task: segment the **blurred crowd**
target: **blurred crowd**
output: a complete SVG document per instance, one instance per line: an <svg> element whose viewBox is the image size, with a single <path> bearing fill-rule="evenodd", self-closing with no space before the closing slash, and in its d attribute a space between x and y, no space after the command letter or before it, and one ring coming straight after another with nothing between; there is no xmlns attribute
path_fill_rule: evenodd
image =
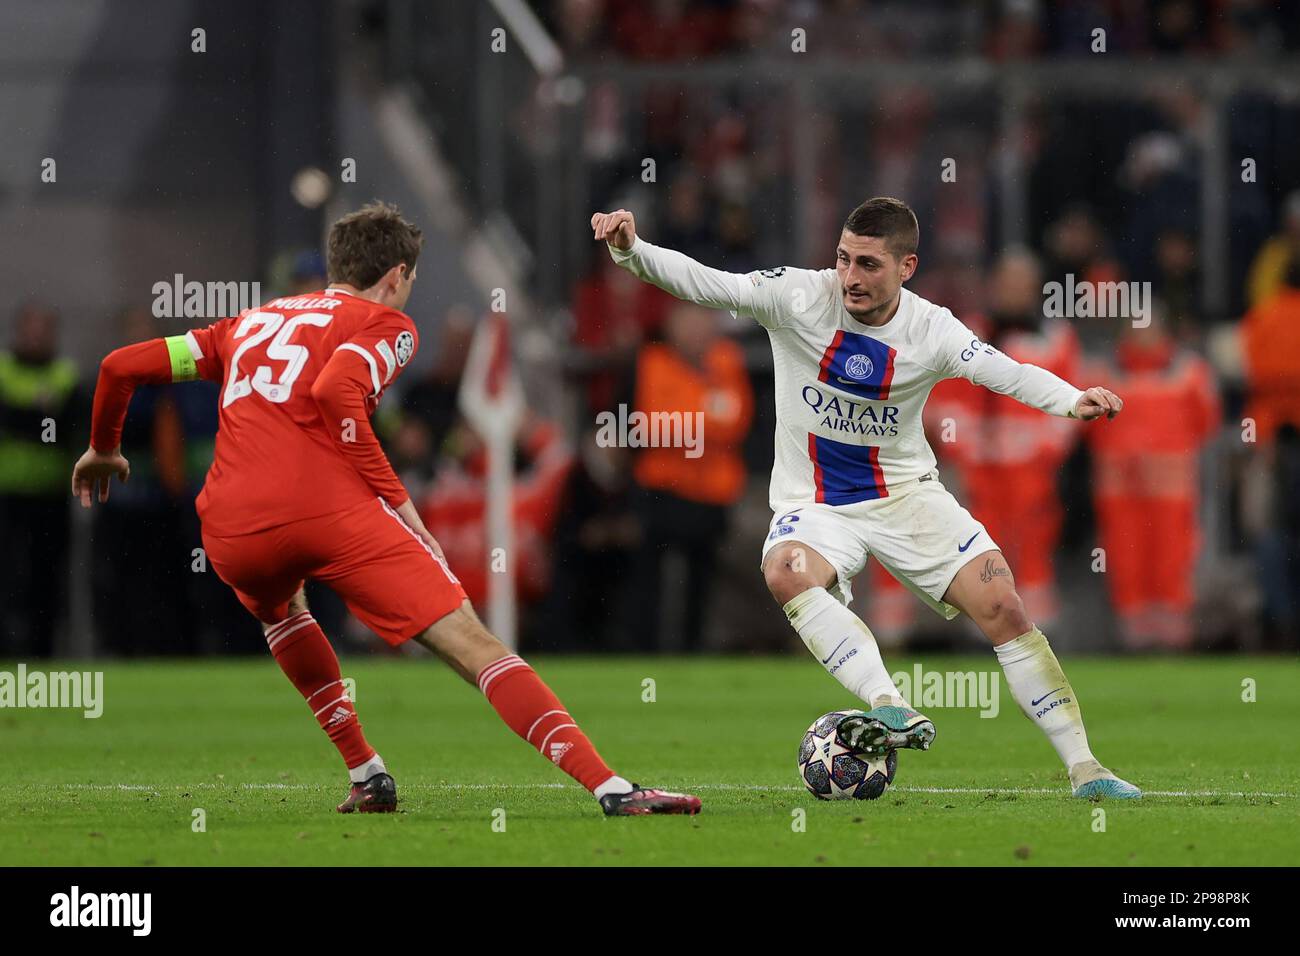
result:
<svg viewBox="0 0 1300 956"><path fill-rule="evenodd" d="M930 55L981 55L998 61L1089 53L1095 28L1106 30L1109 51L1127 55L1214 54L1244 57L1300 49L1300 17L1293 0L979 0L683 0L654 0L633 4L602 0L548 0L537 5L568 56L579 59L616 55L642 61L683 61L788 48L792 30L800 27L816 38L817 52L899 59Z"/></svg>
<svg viewBox="0 0 1300 956"><path fill-rule="evenodd" d="M1296 648L1300 569L1300 194L1281 210L1278 232L1260 246L1249 272L1249 307L1208 354L1206 329L1180 320L1177 305L1160 299L1146 325L1120 322L1118 335L1085 347L1078 320L1043 317L1043 281L1060 263L1025 246L1004 250L984 272L979 292L951 304L984 341L1078 383L1103 382L1127 400L1120 418L1089 426L1051 418L961 381L944 382L932 393L926 426L948 482L1004 548L1032 617L1047 626L1077 611L1060 593L1088 569L1103 583L1117 646L1148 652L1214 644ZM770 461L770 370L753 327L671 298L599 258L591 276L574 289L570 376L574 413L567 423L531 409L517 439L513 577L522 607L524 641L549 650L707 650L710 622L732 610L720 587L720 562L730 550L752 565L751 600L764 600L756 564ZM259 650L258 629L201 561L192 502L211 457L217 406L215 385L194 383L138 390L123 433L133 474L91 518L89 554L78 567L89 579L98 650L125 655ZM0 524L4 536L1 654L48 654L67 619L72 510L67 491L70 465L85 442L91 382L59 354L60 316L46 304L20 305L0 365ZM432 362L410 373L377 418L389 454L473 600L485 601L489 571L484 446L458 411L459 383L478 316L457 304L438 322ZM697 459L676 448L626 448L597 440L598 414L619 410L701 412L707 438ZM932 624L908 593L871 562L867 617L880 635L905 637ZM323 587L309 594L318 618L347 645L373 643ZM116 317L123 343L161 334L149 310L129 307ZM308 253L289 293L322 287L318 257ZM1214 553L1205 554L1205 520L1218 514ZM747 536L733 527L747 502L755 517ZM1081 275L1110 274L1098 261L1072 265ZM1063 555L1087 552L1065 572Z"/></svg>
<svg viewBox="0 0 1300 956"><path fill-rule="evenodd" d="M1042 626L1094 631L1080 646L1141 651L1300 647L1300 109L1259 95L1234 98L1219 135L1258 164L1259 178L1228 185L1225 302L1207 299L1200 202L1206 107L1190 89L1146 90L1128 100L1029 96L1020 124L1008 134L986 94L898 85L883 99L833 98L802 103L763 85L626 85L608 78L587 89L571 161L582 170L566 230L581 236L592 209L633 207L643 236L717 267L739 272L780 265L826 267L845 212L871 194L905 197L921 219L921 266L909 288L948 308L999 349L1081 384L1103 383L1127 400L1123 416L1088 427L1048 418L958 381L936 388L925 423L947 482L1005 550L1031 614ZM757 573L774 427L770 352L762 329L676 301L619 269L595 242L587 263L563 282L560 363L530 371L564 383L567 405L530 408L515 445L514 579L524 647L560 651L729 650L786 646L789 636ZM215 388L202 384L140 389L125 424L132 478L89 516L69 507L70 466L85 445L94 370L72 365L55 303L19 304L0 349L0 656L49 654L74 625L70 567L85 582L96 650L119 654L258 652L265 646L257 627L203 562L192 501L207 468L216 427ZM589 0L535 4L570 58L683 61L787 47L794 26L833 40L837 53L898 57L954 53L1002 59L1082 54L1089 30L1102 25L1117 53L1277 57L1297 48L1297 5L1246 0L982 3L730 0L620 4ZM377 413L376 431L475 603L487 597L486 450L457 407L460 381L480 314L449 301L438 316L421 316L422 356ZM1156 300L1148 324L1044 316L1044 282L1149 280ZM597 415L619 410L701 413L707 437L698 459L674 449L616 447L600 440ZM873 561L859 593L864 617L885 641L952 639ZM350 647L376 645L328 590L311 586L308 599L327 632ZM1024 240L1003 245L1001 162L1012 155L1025 193ZM270 295L319 289L325 281L319 254L297 253ZM116 316L119 343L173 333L136 304ZM510 194L534 191L529 164L514 163ZM951 158L960 190L935 173ZM658 162L652 180L637 176L647 155Z"/></svg>

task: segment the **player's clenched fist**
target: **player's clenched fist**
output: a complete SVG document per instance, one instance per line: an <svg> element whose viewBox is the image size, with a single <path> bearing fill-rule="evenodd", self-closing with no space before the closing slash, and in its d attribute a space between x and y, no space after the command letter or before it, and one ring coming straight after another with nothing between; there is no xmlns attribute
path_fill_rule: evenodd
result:
<svg viewBox="0 0 1300 956"><path fill-rule="evenodd" d="M614 247L625 251L631 248L636 238L634 215L626 210L620 209L609 213L596 213L591 220L595 240L605 240Z"/></svg>
<svg viewBox="0 0 1300 956"><path fill-rule="evenodd" d="M1074 409L1075 417L1085 421L1095 420L1105 414L1108 419L1112 419L1123 409L1123 401L1111 391L1101 387L1087 388L1076 404Z"/></svg>

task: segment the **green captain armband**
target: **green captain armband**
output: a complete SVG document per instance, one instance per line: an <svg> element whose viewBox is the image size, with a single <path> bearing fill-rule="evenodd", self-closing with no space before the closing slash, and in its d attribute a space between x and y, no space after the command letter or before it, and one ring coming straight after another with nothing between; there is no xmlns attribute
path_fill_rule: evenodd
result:
<svg viewBox="0 0 1300 956"><path fill-rule="evenodd" d="M191 381L198 378L197 365L190 348L186 335L169 336L164 339L170 358L173 382Z"/></svg>

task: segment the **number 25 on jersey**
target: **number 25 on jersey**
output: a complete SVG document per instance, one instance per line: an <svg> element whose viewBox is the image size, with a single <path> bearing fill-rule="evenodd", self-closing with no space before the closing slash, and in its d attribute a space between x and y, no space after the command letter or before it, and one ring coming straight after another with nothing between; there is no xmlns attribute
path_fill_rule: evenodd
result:
<svg viewBox="0 0 1300 956"><path fill-rule="evenodd" d="M258 310L249 314L241 321L232 338L241 341L230 362L222 403L223 408L256 391L270 402L283 403L289 399L294 384L310 356L307 347L288 342L300 326L326 327L333 317L324 313L303 313L286 320L282 314ZM241 374L243 362L257 360L253 352L269 340L262 353L267 360L285 363L278 378L273 380L273 368L259 363L250 374Z"/></svg>

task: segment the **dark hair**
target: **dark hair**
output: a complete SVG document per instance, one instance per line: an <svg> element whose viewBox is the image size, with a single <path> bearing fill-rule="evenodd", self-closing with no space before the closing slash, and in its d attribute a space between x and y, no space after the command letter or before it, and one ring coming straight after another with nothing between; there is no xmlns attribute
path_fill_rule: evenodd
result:
<svg viewBox="0 0 1300 956"><path fill-rule="evenodd" d="M919 241L919 226L915 214L907 204L898 199L886 197L878 197L867 200L851 212L844 225L844 230L857 235L883 239L889 252L900 259L907 255L916 253Z"/></svg>
<svg viewBox="0 0 1300 956"><path fill-rule="evenodd" d="M404 263L409 273L413 271L423 244L422 230L402 218L400 211L394 206L376 200L337 220L330 228L327 245L328 281L348 284L358 289L368 289L393 267Z"/></svg>

